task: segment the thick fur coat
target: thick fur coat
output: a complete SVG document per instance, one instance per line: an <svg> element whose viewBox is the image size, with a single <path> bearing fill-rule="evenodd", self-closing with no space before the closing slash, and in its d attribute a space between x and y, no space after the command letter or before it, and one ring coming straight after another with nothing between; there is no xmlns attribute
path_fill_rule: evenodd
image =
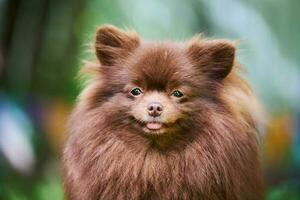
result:
<svg viewBox="0 0 300 200"><path fill-rule="evenodd" d="M95 53L99 62L94 64L94 76L80 95L78 103L71 116L68 128L69 137L63 153L63 170L66 198L70 200L127 199L161 199L166 200L182 199L237 200L263 200L263 183L259 158L257 126L260 112L258 104L248 85L238 74L238 68L235 63L235 47L232 42L224 40L207 40L198 36L184 43L142 41L134 31L125 31L106 25L97 30L95 45Z"/></svg>

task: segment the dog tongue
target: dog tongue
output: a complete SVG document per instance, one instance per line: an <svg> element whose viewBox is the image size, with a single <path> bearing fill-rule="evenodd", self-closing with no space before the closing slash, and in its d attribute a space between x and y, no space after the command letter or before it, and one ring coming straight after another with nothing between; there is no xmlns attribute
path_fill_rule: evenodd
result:
<svg viewBox="0 0 300 200"><path fill-rule="evenodd" d="M147 128L153 130L157 130L161 128L162 126L162 124L157 122L150 122L146 124Z"/></svg>

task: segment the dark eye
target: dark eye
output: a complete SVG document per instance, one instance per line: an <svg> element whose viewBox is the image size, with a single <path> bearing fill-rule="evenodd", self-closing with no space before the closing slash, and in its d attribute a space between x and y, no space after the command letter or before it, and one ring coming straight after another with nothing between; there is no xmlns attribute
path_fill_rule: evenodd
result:
<svg viewBox="0 0 300 200"><path fill-rule="evenodd" d="M130 93L135 96L140 96L138 95L142 94L142 92L140 88L135 88L133 89L132 89Z"/></svg>
<svg viewBox="0 0 300 200"><path fill-rule="evenodd" d="M174 96L178 98L182 97L183 95L183 93L178 90L176 90L171 94Z"/></svg>

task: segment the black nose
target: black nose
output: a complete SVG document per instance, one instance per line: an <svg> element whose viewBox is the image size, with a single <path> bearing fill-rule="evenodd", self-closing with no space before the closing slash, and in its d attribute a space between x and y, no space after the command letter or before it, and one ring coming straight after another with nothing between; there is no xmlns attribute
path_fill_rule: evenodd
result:
<svg viewBox="0 0 300 200"><path fill-rule="evenodd" d="M155 102L156 103L150 103L147 108L148 110L148 114L151 116L155 117L160 116L163 110L163 106L159 103Z"/></svg>

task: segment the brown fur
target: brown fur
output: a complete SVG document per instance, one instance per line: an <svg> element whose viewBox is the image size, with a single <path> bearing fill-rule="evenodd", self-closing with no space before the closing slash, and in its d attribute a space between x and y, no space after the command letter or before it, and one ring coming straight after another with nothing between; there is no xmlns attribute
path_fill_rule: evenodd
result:
<svg viewBox="0 0 300 200"><path fill-rule="evenodd" d="M197 37L185 43L160 42L162 43L141 41L136 33L123 31L111 26L103 26L97 32L95 47L97 56L100 62L97 66L95 76L81 94L77 105L71 117L68 131L70 135L66 145L63 157L65 191L67 199L77 200L120 199L164 199L257 200L263 199L263 184L258 151L257 124L258 104L249 87L240 77L234 64L235 47L231 42L222 40L207 40ZM145 110L146 104L155 99L165 106L164 112L159 119L166 125L162 132L151 132L143 131L143 123L148 119ZM136 86L144 90L140 98L129 95L130 89ZM180 89L184 94L184 98L176 99L170 95L174 89Z"/></svg>

